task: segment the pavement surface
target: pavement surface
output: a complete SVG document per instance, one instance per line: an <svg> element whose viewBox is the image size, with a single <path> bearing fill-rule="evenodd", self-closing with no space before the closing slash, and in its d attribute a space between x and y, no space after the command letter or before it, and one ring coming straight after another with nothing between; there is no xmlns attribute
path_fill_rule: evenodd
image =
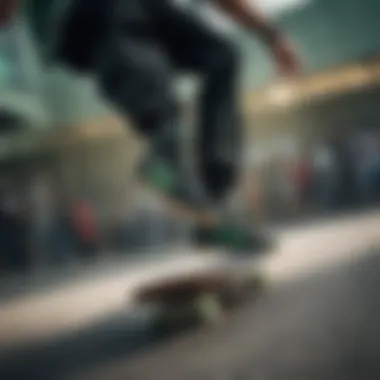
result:
<svg viewBox="0 0 380 380"><path fill-rule="evenodd" d="M378 293L380 286L380 211L373 211L328 221L275 231L279 239L279 249L262 264L269 278L269 287L260 299L249 302L212 329L201 328L173 336L164 340L156 340L149 331L147 321L132 305L130 298L133 288L143 281L181 270L197 270L216 259L212 253L201 258L191 252L182 251L175 256L118 266L65 286L61 285L42 294L29 294L0 302L0 379L166 379L237 379L282 380L345 379L380 379L380 326L378 319L380 304Z"/></svg>

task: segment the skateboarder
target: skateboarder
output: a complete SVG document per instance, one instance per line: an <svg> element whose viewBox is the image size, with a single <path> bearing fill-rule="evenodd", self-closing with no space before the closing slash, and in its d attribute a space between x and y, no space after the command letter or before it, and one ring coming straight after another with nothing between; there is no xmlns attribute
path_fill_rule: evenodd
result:
<svg viewBox="0 0 380 380"><path fill-rule="evenodd" d="M29 13L35 16L32 24L44 53L76 70L93 73L103 94L124 114L130 118L137 130L150 141L150 151L139 167L139 173L142 179L168 196L176 210L185 212L186 217L193 219L197 227L196 236L213 244L233 248L250 248L260 241L251 229L226 220L221 211L239 174L241 146L241 128L239 117L237 82L239 71L239 56L233 43L204 19L179 6L180 0L70 0L67 7L62 7L62 1L42 0L29 0ZM297 57L284 35L265 19L249 0L209 0L213 5L261 38L273 56L281 74L296 74L299 68ZM172 86L176 72L190 72L201 78L202 88L199 100L199 125L193 163L196 175L184 164L183 153L179 139L181 120ZM9 14L5 6L4 17Z"/></svg>

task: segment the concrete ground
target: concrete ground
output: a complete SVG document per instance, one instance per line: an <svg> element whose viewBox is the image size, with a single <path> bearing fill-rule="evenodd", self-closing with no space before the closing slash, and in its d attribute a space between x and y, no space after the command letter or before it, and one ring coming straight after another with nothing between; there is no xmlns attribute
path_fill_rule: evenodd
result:
<svg viewBox="0 0 380 380"><path fill-rule="evenodd" d="M174 271L202 268L205 260L215 260L212 254L202 259L190 252L183 252L177 256L144 263L125 264L79 281L46 292L4 301L0 306L0 379L7 379L86 379L222 379L293 379L380 379L380 326L377 322L380 309L380 299L377 295L380 284L380 211L373 211L332 221L278 230L279 250L263 264L270 281L267 292L256 302L251 301L214 329L201 328L160 342L153 340L143 321L127 298L133 287L144 279L165 275Z"/></svg>

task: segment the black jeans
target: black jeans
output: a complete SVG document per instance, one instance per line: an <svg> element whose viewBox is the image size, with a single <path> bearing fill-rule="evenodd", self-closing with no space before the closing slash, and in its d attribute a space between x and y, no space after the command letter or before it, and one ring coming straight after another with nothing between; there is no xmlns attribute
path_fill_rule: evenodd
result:
<svg viewBox="0 0 380 380"><path fill-rule="evenodd" d="M198 172L203 185L214 200L222 200L234 183L238 172L241 149L241 127L239 119L237 90L239 67L239 55L235 47L226 37L210 27L201 19L174 5L172 0L121 0L116 3L108 24L109 28L98 52L98 61L95 69L103 92L121 111L130 117L137 128L148 137L158 133L170 123L179 123L178 107L172 84L178 73L184 72L196 74L201 80L202 88L199 100L199 128L196 134L196 153L200 163Z"/></svg>

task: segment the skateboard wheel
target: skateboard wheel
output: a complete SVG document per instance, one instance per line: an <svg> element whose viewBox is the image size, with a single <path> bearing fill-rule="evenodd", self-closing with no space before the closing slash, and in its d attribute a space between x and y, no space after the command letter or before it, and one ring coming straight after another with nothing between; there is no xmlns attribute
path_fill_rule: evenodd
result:
<svg viewBox="0 0 380 380"><path fill-rule="evenodd" d="M170 333L188 327L199 324L215 324L222 318L223 312L223 307L220 299L217 294L203 294L190 301L172 308L164 309L157 313L153 321L152 328L155 333L160 335Z"/></svg>
<svg viewBox="0 0 380 380"><path fill-rule="evenodd" d="M196 314L198 318L201 323L212 324L217 323L222 318L223 314L223 308L222 303L220 299L217 294L205 294L198 297L195 301L195 308Z"/></svg>

